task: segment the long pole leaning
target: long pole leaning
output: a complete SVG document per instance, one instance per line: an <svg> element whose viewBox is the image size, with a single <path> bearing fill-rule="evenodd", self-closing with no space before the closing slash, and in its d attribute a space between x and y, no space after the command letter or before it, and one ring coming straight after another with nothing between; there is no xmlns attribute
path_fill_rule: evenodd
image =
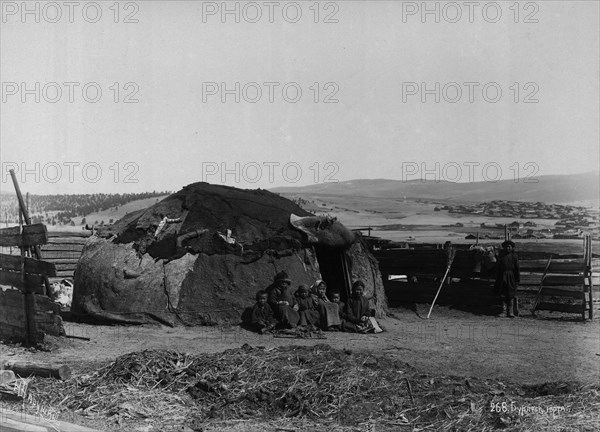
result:
<svg viewBox="0 0 600 432"><path fill-rule="evenodd" d="M14 170L10 169L9 171L11 176L16 193L19 204L20 212L22 215L26 225L30 225L31 221L28 210L22 195ZM33 247L35 256L35 258L39 260L42 258L41 253L41 248L37 245ZM50 287L49 282L47 277L44 277L45 293L46 297L50 295Z"/></svg>
<svg viewBox="0 0 600 432"><path fill-rule="evenodd" d="M453 246L449 246L449 248L447 252L448 254L447 268L445 273L442 279L439 287L430 307L427 317L428 320L432 312L433 308L440 293L444 283L448 275L452 265L455 253L455 250L451 247Z"/></svg>

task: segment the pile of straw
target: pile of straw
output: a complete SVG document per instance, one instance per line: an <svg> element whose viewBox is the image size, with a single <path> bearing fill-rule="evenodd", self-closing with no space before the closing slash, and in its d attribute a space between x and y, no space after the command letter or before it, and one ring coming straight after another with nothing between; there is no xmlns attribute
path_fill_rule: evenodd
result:
<svg viewBox="0 0 600 432"><path fill-rule="evenodd" d="M484 431L497 429L542 431L567 430L574 424L580 430L600 430L600 386L569 383L528 387L494 381L420 374L409 366L392 358L336 349L321 344L310 347L292 346L268 349L245 346L215 354L188 355L171 351L146 351L127 354L91 375L74 378L66 382L35 378L30 389L37 398L63 411L73 411L100 419L111 419L115 422L139 422L150 418L154 424L177 425L192 422L205 425L225 420L284 419L319 422L331 425L364 425L370 422L378 426L376 430Z"/></svg>

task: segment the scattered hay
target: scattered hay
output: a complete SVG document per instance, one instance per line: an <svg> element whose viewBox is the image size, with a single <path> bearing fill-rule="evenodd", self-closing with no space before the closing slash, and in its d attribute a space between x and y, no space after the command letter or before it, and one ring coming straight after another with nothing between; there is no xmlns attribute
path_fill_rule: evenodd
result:
<svg viewBox="0 0 600 432"><path fill-rule="evenodd" d="M376 431L395 430L477 431L502 429L507 430L554 431L567 430L576 424L579 432L600 430L600 386L563 383L524 387L493 381L423 375L395 359L335 349L323 344L307 347L292 346L268 349L246 345L216 354L191 355L169 351L146 351L127 354L93 374L64 382L35 378L30 389L35 397L60 410L76 412L115 423L140 422L150 418L154 426L163 431L185 423L206 427L228 421L284 420L329 425L327 429L359 427L363 430L376 425Z"/></svg>

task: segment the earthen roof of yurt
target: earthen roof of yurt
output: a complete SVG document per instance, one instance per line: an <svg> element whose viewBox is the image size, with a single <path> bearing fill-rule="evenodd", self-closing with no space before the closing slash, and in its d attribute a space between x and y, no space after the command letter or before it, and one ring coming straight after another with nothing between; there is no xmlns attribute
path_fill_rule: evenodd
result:
<svg viewBox="0 0 600 432"><path fill-rule="evenodd" d="M188 186L147 208L126 215L100 234L104 237L112 237L116 243L133 243L140 254L149 253L153 258L174 259L187 252L212 254L217 253L251 254L307 247L311 243L304 233L294 228L290 223L291 214L302 217L314 216L289 199L263 189L250 190L199 182ZM348 247L354 240L353 233L336 220L321 231L319 242L328 247Z"/></svg>

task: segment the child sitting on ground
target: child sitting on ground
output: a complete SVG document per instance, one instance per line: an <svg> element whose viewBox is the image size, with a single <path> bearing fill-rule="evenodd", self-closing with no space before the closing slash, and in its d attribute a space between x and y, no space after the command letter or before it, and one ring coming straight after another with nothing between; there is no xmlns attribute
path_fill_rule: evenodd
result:
<svg viewBox="0 0 600 432"><path fill-rule="evenodd" d="M377 322L372 316L369 306L369 300L363 295L364 291L364 283L359 280L352 285L352 296L348 301L344 309L344 315L345 321L343 327L345 331L364 333L380 333L382 331Z"/></svg>
<svg viewBox="0 0 600 432"><path fill-rule="evenodd" d="M256 293L256 303L252 309L251 319L250 323L253 328L260 333L264 334L274 329L277 323L272 309L267 302L268 296L266 291L261 290Z"/></svg>
<svg viewBox="0 0 600 432"><path fill-rule="evenodd" d="M312 287L312 295L315 301L316 306L320 316L320 327L324 330L329 330L331 327L333 331L337 325L338 328L341 324L339 317L339 308L337 304L329 300L326 293L327 291L327 284L322 280L317 280Z"/></svg>
<svg viewBox="0 0 600 432"><path fill-rule="evenodd" d="M298 310L300 318L299 326L311 326L315 327L319 324L320 316L316 305L313 299L309 294L310 294L308 287L305 285L300 285L296 293L298 297L297 302L299 308Z"/></svg>

